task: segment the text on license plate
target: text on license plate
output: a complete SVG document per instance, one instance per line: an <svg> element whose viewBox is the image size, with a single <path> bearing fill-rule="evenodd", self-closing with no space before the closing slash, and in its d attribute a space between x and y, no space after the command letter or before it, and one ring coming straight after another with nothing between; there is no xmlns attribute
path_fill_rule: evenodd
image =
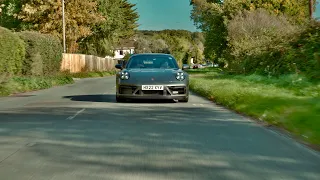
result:
<svg viewBox="0 0 320 180"><path fill-rule="evenodd" d="M142 90L163 90L164 88L164 86L160 85L142 85Z"/></svg>

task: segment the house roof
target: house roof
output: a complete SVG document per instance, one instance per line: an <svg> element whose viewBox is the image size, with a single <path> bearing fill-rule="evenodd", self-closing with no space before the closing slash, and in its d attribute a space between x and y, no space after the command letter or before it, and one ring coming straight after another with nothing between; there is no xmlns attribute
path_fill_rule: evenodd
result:
<svg viewBox="0 0 320 180"><path fill-rule="evenodd" d="M124 40L120 40L120 41L115 47L115 49L134 49L135 47L134 45L135 41L130 39L126 39Z"/></svg>

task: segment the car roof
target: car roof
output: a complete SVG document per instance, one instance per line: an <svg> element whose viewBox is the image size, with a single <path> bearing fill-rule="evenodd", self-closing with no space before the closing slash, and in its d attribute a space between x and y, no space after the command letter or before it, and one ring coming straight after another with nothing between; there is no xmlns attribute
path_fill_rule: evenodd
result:
<svg viewBox="0 0 320 180"><path fill-rule="evenodd" d="M130 57L139 56L152 55L156 55L167 56L174 57L170 54L160 53L140 53L138 54L134 54Z"/></svg>

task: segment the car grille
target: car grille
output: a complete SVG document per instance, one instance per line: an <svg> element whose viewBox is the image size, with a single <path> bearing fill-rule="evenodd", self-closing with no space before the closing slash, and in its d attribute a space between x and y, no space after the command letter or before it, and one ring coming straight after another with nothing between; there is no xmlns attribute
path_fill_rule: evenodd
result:
<svg viewBox="0 0 320 180"><path fill-rule="evenodd" d="M157 90L153 90L149 91L148 89L148 91L142 90L142 93L146 95L164 95L164 91L160 90L161 91Z"/></svg>
<svg viewBox="0 0 320 180"><path fill-rule="evenodd" d="M138 87L132 86L120 86L119 91L120 94L133 94L137 88Z"/></svg>

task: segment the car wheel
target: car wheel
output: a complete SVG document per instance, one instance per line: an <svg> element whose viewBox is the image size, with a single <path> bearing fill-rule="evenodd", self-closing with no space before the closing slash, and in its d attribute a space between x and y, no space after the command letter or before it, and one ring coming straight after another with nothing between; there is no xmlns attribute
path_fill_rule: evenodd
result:
<svg viewBox="0 0 320 180"><path fill-rule="evenodd" d="M189 99L187 96L186 98L185 98L181 100L178 101L180 102L187 103Z"/></svg>
<svg viewBox="0 0 320 180"><path fill-rule="evenodd" d="M119 102L124 102L126 100L117 96L116 97L116 101Z"/></svg>

